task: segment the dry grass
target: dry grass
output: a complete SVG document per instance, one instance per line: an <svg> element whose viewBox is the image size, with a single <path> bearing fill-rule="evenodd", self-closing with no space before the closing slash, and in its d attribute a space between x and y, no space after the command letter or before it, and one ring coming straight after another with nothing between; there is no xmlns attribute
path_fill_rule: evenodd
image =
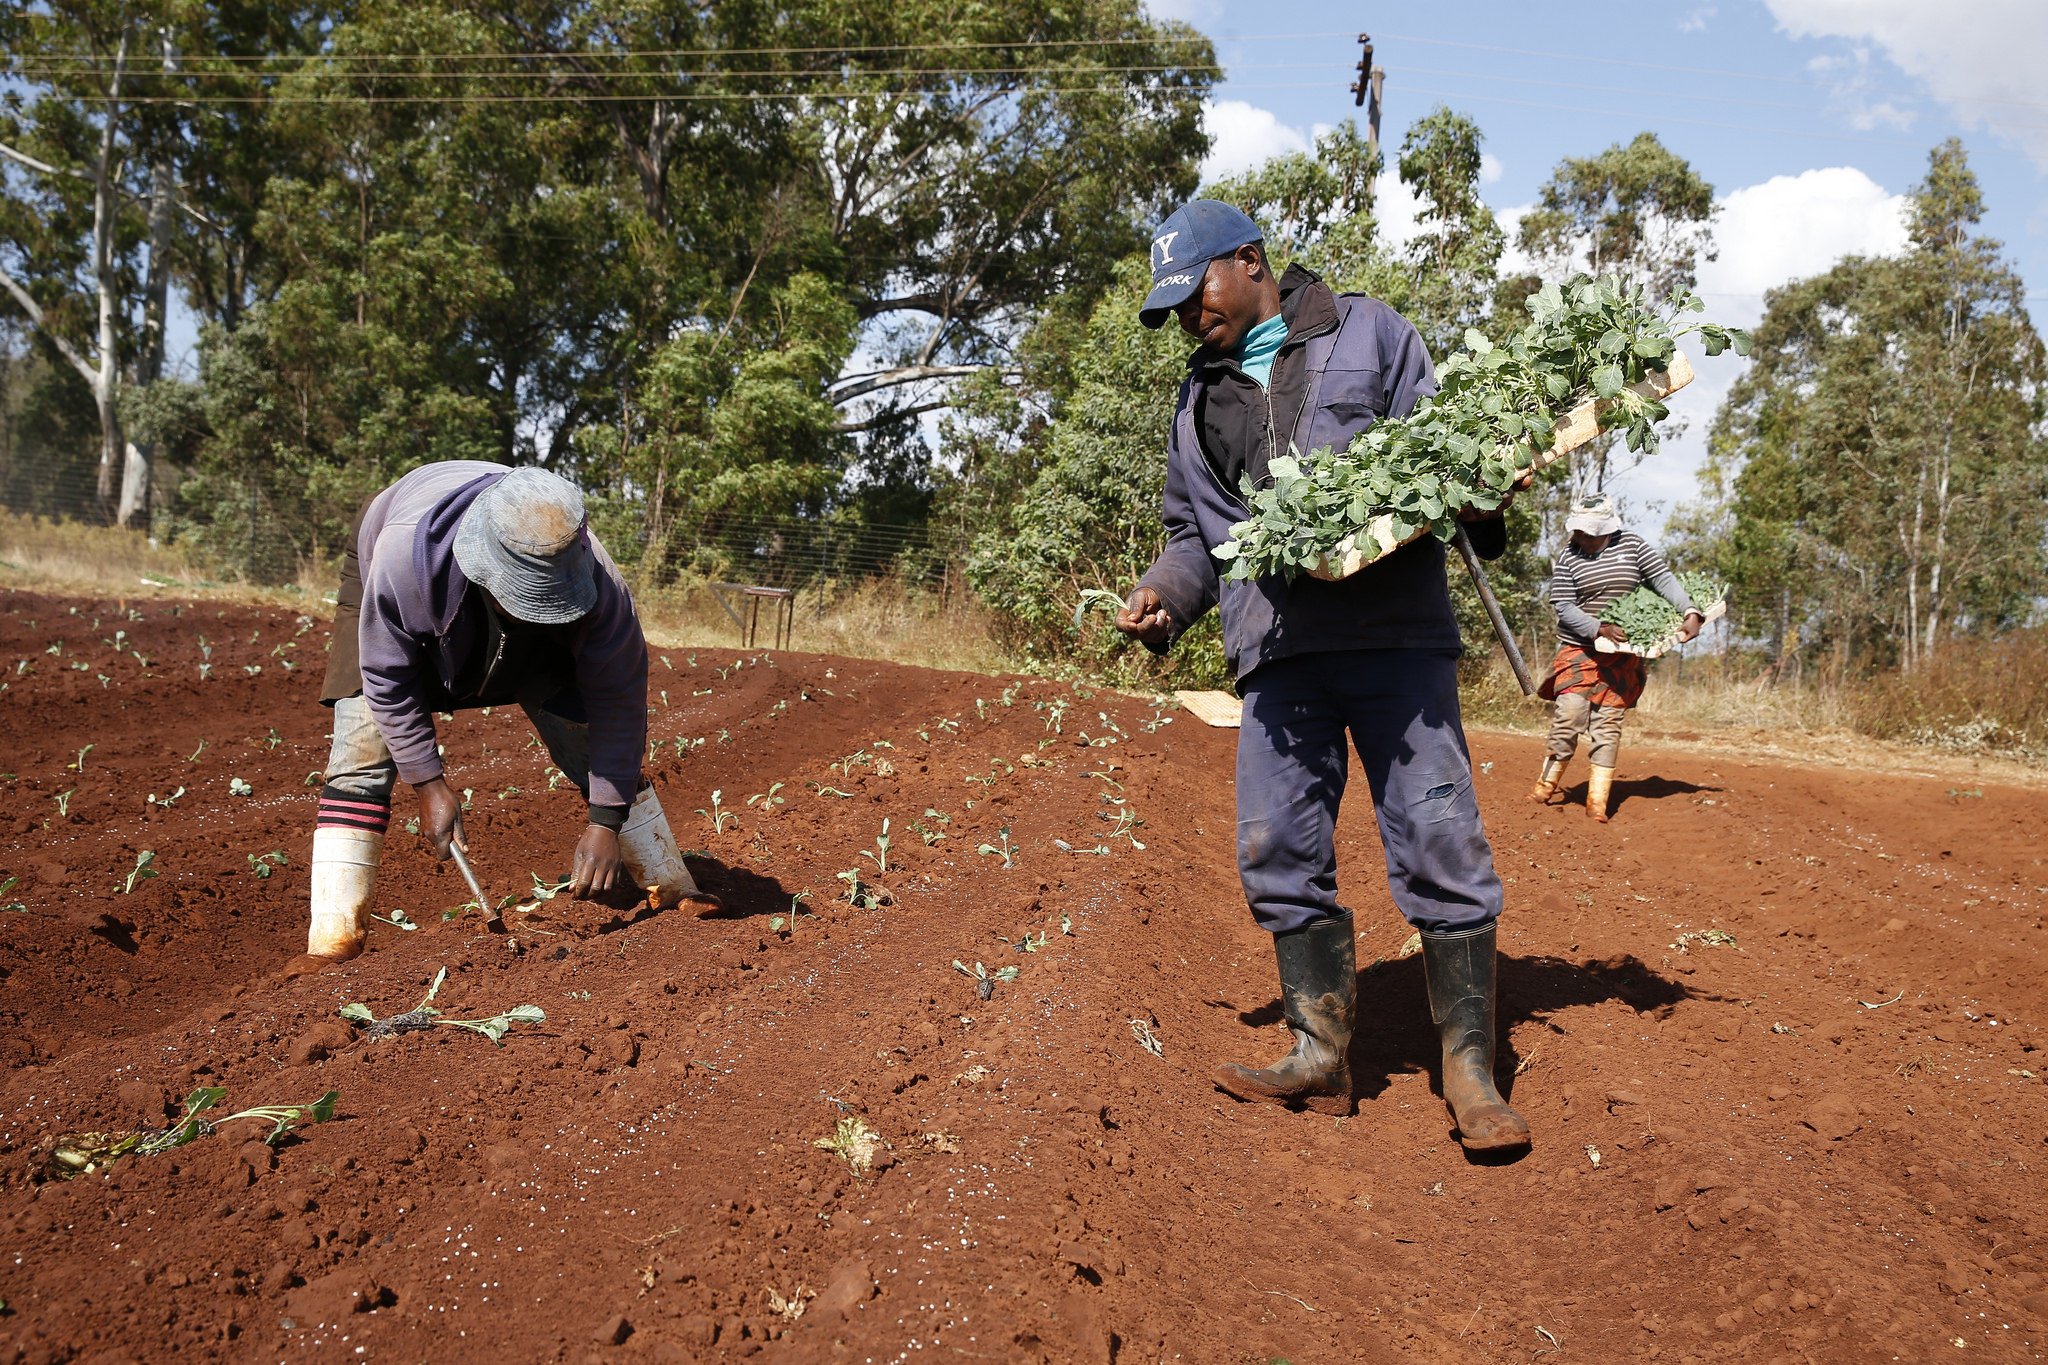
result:
<svg viewBox="0 0 2048 1365"><path fill-rule="evenodd" d="M1628 727L1634 741L1820 765L1984 779L2018 785L2048 785L2048 630L2037 629L1953 645L1931 676L1868 675L1772 681L1754 659L1740 654L1663 661ZM54 592L141 597L169 593L262 603L328 615L337 572L329 565L307 564L295 584L260 588L213 579L211 567L181 547L154 545L144 533L0 512L0 583ZM798 596L791 649L976 673L1043 672L1044 664L1015 659L996 642L988 613L969 591L915 592L886 577L840 588L820 607L816 596ZM742 633L708 588L700 584L668 589L635 588L649 641L660 648L739 647ZM1497 656L1491 669L1462 688L1466 720L1471 727L1540 735L1549 723L1549 705L1524 696ZM772 620L766 602L755 649L772 646Z"/></svg>
<svg viewBox="0 0 2048 1365"><path fill-rule="evenodd" d="M906 593L894 580L882 578L843 589L826 598L821 612L818 597L799 594L795 602L794 629L789 648L804 652L871 658L938 669L988 673L1017 671L1018 665L995 644L986 610L969 594L957 589L944 600L934 593ZM739 647L746 643L742 632L707 586L664 590L636 590L636 599L649 641L661 647ZM773 645L773 602L762 601L754 649Z"/></svg>
<svg viewBox="0 0 2048 1365"><path fill-rule="evenodd" d="M47 591L74 591L125 596L146 595L153 591L291 605L323 615L332 610L326 599L338 582L338 572L330 566L307 563L294 584L262 587L216 580L217 571L182 546L160 544L141 531L14 514L0 509L0 581Z"/></svg>
<svg viewBox="0 0 2048 1365"><path fill-rule="evenodd" d="M1935 676L1923 679L1883 673L1840 679L1773 680L1753 658L1740 654L1663 661L1656 667L1641 702L1628 721L1627 741L1804 764L2032 786L2048 785L2048 691L2038 684L2048 671L2048 642L2037 632L2018 632L2001 640L1954 645ZM1524 696L1502 661L1483 678L1464 687L1465 712L1471 727L1540 735L1549 727L1550 705Z"/></svg>

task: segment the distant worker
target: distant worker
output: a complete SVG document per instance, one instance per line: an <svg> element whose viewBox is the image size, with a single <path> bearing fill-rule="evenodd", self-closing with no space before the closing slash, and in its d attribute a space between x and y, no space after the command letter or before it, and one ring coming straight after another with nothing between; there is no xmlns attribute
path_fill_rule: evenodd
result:
<svg viewBox="0 0 2048 1365"><path fill-rule="evenodd" d="M1338 902L1334 830L1348 775L1347 733L1356 745L1376 809L1393 900L1421 936L1429 1003L1443 1051L1443 1094L1468 1149L1527 1147L1530 1130L1496 1089L1495 937L1504 892L1482 827L1460 715L1455 664L1463 647L1448 595L1443 543L1425 536L1339 582L1274 575L1251 583L1221 583L1214 551L1249 514L1240 487L1268 485L1274 456L1342 447L1381 416L1403 416L1436 387L1432 365L1415 327L1384 303L1359 294L1340 295L1298 263L1276 278L1258 226L1234 206L1198 199L1169 216L1152 239L1153 282L1139 319L1155 329L1171 315L1197 344L1166 441L1165 546L1115 619L1117 628L1162 654L1210 609L1220 607L1226 655L1244 702L1236 771L1240 879L1255 920L1273 936L1292 1051L1268 1067L1222 1064L1213 1076L1220 1089L1241 1098L1347 1115L1356 1106L1348 1057L1355 1021L1357 980L1352 912ZM1507 541L1498 512L1473 520L1469 534L1483 557L1498 557Z"/></svg>
<svg viewBox="0 0 2048 1365"><path fill-rule="evenodd" d="M346 546L322 702L334 709L333 737L313 842L308 951L287 968L294 976L354 958L363 951L374 884L397 780L411 783L419 798L421 831L444 862L452 844L466 852L460 798L445 778L433 713L518 703L558 768L588 802L588 823L574 848L570 890L575 897L610 890L628 874L666 907L688 898L715 907L694 885L652 788L640 778L646 743L647 650L633 602L619 571L589 529L580 491L552 472L473 461L448 461L416 469L374 497L361 513Z"/></svg>
<svg viewBox="0 0 2048 1365"><path fill-rule="evenodd" d="M1620 644L1628 639L1622 626L1598 621L1598 614L1644 582L1685 615L1677 636L1682 643L1694 639L1705 621L1657 549L1623 527L1611 496L1600 492L1575 503L1567 520L1570 542L1557 557L1548 595L1558 617L1558 651L1538 695L1555 703L1547 756L1529 800L1547 804L1559 788L1581 735L1591 736L1586 812L1595 822L1608 822L1610 793L1626 710L1636 705L1644 689L1647 672L1644 657L1631 652L1600 653L1593 643L1600 636Z"/></svg>

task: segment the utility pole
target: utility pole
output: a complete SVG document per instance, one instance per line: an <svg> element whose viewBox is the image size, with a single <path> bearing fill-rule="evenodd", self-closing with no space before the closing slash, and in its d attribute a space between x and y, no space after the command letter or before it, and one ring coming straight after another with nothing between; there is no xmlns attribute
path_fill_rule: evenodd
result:
<svg viewBox="0 0 2048 1365"><path fill-rule="evenodd" d="M1374 49L1370 33L1360 33L1358 40L1362 48L1361 59L1357 65L1358 79L1350 88L1354 96L1354 106L1367 108L1369 163L1376 174L1379 157L1380 128L1385 69L1373 65ZM1366 201L1369 207L1373 201L1373 175L1369 174L1366 189Z"/></svg>

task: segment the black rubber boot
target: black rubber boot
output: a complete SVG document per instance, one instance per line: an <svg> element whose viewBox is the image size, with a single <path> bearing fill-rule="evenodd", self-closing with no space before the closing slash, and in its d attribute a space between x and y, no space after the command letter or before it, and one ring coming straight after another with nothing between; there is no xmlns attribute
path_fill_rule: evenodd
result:
<svg viewBox="0 0 2048 1365"><path fill-rule="evenodd" d="M1356 1011L1356 965L1352 915L1348 913L1274 936L1286 1019L1296 1038L1292 1051L1271 1066L1259 1070L1228 1062L1218 1067L1214 1078L1219 1088L1241 1099L1281 1103L1329 1114L1350 1115L1355 1109L1348 1058Z"/></svg>
<svg viewBox="0 0 2048 1365"><path fill-rule="evenodd" d="M1443 1095L1456 1120L1460 1142L1469 1150L1503 1150L1530 1146L1531 1138L1527 1123L1505 1103L1494 1082L1495 1043L1496 926L1491 922L1478 928L1442 933L1422 932L1423 957L1432 1019L1439 1031L1443 1055Z"/></svg>

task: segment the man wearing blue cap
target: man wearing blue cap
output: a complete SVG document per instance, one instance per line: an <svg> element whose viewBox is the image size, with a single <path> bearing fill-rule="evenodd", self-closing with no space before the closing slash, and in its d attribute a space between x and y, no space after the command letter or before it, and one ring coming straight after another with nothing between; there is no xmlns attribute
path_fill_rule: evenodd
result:
<svg viewBox="0 0 2048 1365"><path fill-rule="evenodd" d="M1249 515L1244 490L1266 485L1273 456L1342 447L1380 416L1401 416L1436 389L1432 365L1416 329L1387 305L1362 295L1339 295L1298 263L1276 279L1256 223L1230 204L1198 199L1167 218L1152 239L1153 284L1139 316L1154 329L1171 314L1197 343L1167 439L1166 545L1118 615L1117 627L1161 654L1213 605L1220 608L1227 656L1244 700L1237 767L1240 878L1256 921L1273 934L1293 1050L1269 1067L1219 1066L1216 1083L1232 1095L1345 1115L1355 1108L1347 1056L1355 1018L1356 977L1352 914L1336 901L1334 827L1348 772L1347 731L1371 786L1394 901L1420 933L1431 1009L1443 1050L1443 1092L1465 1147L1484 1150L1526 1147L1530 1132L1495 1088L1495 924L1503 898L1477 808L1459 710L1455 664L1463 647L1449 600L1442 543L1426 536L1338 582L1275 575L1250 583L1222 583L1213 553ZM1480 556L1494 559L1506 549L1505 526L1497 512L1473 518L1468 532Z"/></svg>
<svg viewBox="0 0 2048 1365"><path fill-rule="evenodd" d="M417 469L372 498L358 519L345 554L322 702L334 708L333 741L320 800L311 861L311 919L307 952L288 967L288 975L308 973L361 954L395 783L405 779L420 798L421 830L444 861L452 844L466 851L459 799L444 775L434 712L518 704L562 774L584 794L590 815L573 853L572 895L609 890L629 874L663 906L690 899L715 908L690 879L653 789L639 776L646 740L647 650L624 578L589 529L580 490L557 474L474 461L448 461Z"/></svg>

